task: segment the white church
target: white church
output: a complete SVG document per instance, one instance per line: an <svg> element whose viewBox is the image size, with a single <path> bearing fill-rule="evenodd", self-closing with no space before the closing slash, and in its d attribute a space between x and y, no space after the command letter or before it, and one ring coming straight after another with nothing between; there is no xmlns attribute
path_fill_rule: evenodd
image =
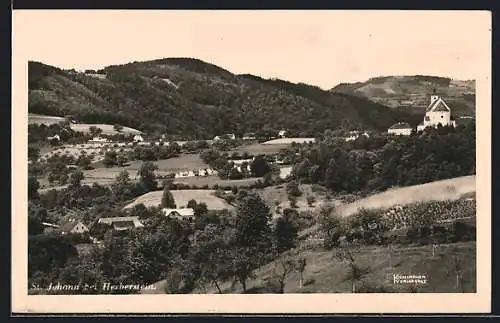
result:
<svg viewBox="0 0 500 323"><path fill-rule="evenodd" d="M443 126L451 126L456 127L456 123L452 114L451 109L442 98L436 95L432 95L430 103L426 110L423 122L418 125L416 130L421 131L428 127L436 127L440 124ZM410 135L414 129L408 123L404 123L400 122L392 126L388 129L388 133L396 135Z"/></svg>
<svg viewBox="0 0 500 323"><path fill-rule="evenodd" d="M456 127L456 123L452 114L451 109L442 98L436 95L432 95L430 103L426 110L425 116L423 122L417 126L417 131L421 131L428 127L436 127L440 124L443 126L451 126Z"/></svg>

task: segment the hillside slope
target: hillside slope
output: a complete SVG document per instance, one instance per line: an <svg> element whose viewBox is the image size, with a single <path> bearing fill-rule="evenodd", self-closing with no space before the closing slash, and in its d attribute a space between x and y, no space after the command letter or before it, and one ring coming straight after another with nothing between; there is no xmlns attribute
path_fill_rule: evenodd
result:
<svg viewBox="0 0 500 323"><path fill-rule="evenodd" d="M397 121L408 121L409 116L363 98L350 95L334 93L304 84L295 84L279 80L266 80L250 75L236 75L219 67L196 59L184 58L168 58L144 62L136 62L123 65L110 66L98 71L89 71L82 73L72 70L63 70L37 62L29 62L29 112L52 116L72 116L82 123L97 123L120 124L144 131L153 131L181 136L185 139L207 139L219 134L231 132L239 135L264 129L289 129L292 135L303 137L314 136L323 132L325 128L351 127L384 130Z"/></svg>
<svg viewBox="0 0 500 323"><path fill-rule="evenodd" d="M400 108L410 112L422 113L429 103L429 98L434 92L438 95L442 96L458 116L466 115L471 116L475 116L475 81L471 80L463 81L440 77L415 75L417 76L390 76L373 78L365 82L349 83L339 84L330 90L334 93L342 93L354 95L365 98L392 108Z"/></svg>

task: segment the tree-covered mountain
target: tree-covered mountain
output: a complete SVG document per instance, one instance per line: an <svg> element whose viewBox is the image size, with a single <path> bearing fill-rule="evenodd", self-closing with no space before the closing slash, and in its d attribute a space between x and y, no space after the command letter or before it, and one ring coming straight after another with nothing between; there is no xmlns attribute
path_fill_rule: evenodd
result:
<svg viewBox="0 0 500 323"><path fill-rule="evenodd" d="M433 76L416 75L414 76L389 76L372 78L365 82L347 83L340 84L331 89L332 93L344 93L366 98L389 107L409 112L422 113L428 105L430 96L434 94L441 95L451 107L457 116L475 116L475 80L455 80L448 78Z"/></svg>
<svg viewBox="0 0 500 323"><path fill-rule="evenodd" d="M293 136L315 136L327 129L345 128L353 129L358 128L376 130L385 130L397 121L405 121L416 125L420 118L353 95L325 91L317 87L300 83L296 84L281 80L267 80L251 75L236 75L215 65L191 58L168 58L156 60L109 66L97 71L78 72L74 70L64 70L37 62L29 62L29 112L55 116L71 116L81 122L119 124L142 130L181 136L185 139L205 139L225 133L241 134L266 129L287 129Z"/></svg>

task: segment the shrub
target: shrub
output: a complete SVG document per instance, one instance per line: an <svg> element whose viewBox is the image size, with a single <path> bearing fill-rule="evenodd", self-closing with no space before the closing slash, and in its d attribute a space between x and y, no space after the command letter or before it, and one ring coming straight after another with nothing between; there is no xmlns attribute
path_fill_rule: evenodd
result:
<svg viewBox="0 0 500 323"><path fill-rule="evenodd" d="M308 195L306 199L309 207L310 207L314 206L315 200L314 196L310 195Z"/></svg>

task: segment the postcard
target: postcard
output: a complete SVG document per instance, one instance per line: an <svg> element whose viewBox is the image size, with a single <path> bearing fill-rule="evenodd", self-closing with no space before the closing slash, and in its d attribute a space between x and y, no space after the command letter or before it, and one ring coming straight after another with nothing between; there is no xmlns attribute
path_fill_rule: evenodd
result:
<svg viewBox="0 0 500 323"><path fill-rule="evenodd" d="M491 305L491 122L491 13L486 11L385 11L145 10L13 10L12 195L12 311L16 313L287 313L488 313Z"/></svg>

